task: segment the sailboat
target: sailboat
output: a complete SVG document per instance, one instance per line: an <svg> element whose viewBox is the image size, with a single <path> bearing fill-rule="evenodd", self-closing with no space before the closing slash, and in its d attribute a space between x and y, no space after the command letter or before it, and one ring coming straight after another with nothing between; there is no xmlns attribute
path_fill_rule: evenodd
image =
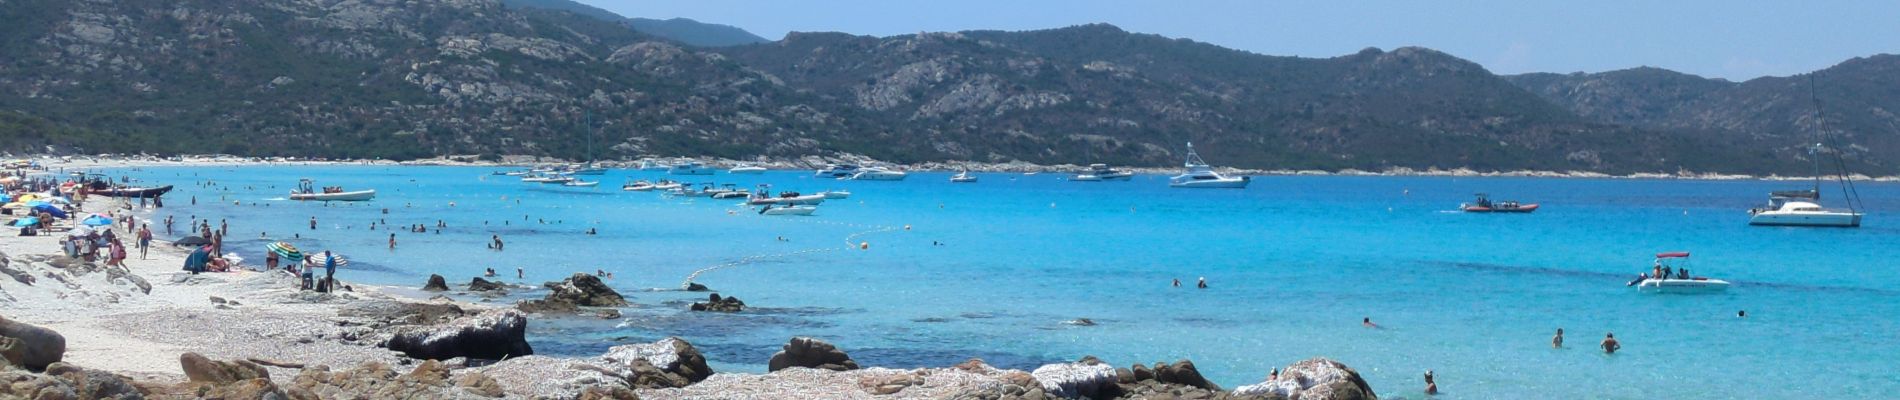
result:
<svg viewBox="0 0 1900 400"><path fill-rule="evenodd" d="M1808 190L1776 191L1770 192L1770 202L1766 206L1750 209L1750 225L1771 226L1844 227L1859 227L1863 216L1856 206L1859 201L1856 190L1848 174L1840 151L1833 152L1838 171L1836 178L1842 188L1843 203L1847 205L1847 209L1827 208L1820 205L1821 157L1822 144L1817 143L1809 149L1810 158L1813 163L1813 185ZM1824 120L1818 99L1814 94L1814 77L1809 75L1809 86L1811 98L1814 104L1817 138L1825 134Z"/></svg>

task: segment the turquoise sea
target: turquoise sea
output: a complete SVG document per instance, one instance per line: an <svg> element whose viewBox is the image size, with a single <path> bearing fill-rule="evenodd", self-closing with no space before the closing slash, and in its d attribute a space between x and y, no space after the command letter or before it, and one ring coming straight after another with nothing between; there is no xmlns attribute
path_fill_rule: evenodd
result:
<svg viewBox="0 0 1900 400"><path fill-rule="evenodd" d="M1745 209L1766 200L1768 190L1801 188L1803 182L1419 177L1259 177L1245 190L1168 189L1162 176L1140 176L1130 182L1068 182L1059 174L980 174L979 184L947 183L948 173L917 173L902 182L846 182L812 178L810 170L690 179L807 192L848 188L853 197L825 202L814 217L759 216L727 200L682 199L618 190L624 179L667 177L658 172L615 170L594 190L521 183L487 168L363 166L158 167L107 172L178 186L159 213L176 217L181 235L191 217L229 220L232 249L254 261L262 258L264 237L346 254L353 262L341 279L416 287L432 272L463 284L490 266L529 286L600 268L616 274L609 282L636 303L623 320L536 320L530 339L540 354L588 356L619 343L678 335L700 346L718 370L763 372L765 359L792 335L816 336L836 343L866 366L944 367L974 356L1003 367L1024 368L1093 354L1117 365L1189 359L1224 388L1259 382L1271 368L1319 355L1356 367L1381 396L1421 398L1423 371L1435 370L1443 393L1436 398L1876 398L1900 391L1900 184L1867 182L1859 186L1869 214L1862 229L1749 227ZM1692 251L1691 271L1737 283L1718 295L1647 295L1624 286L1662 251ZM285 201L285 193L305 176L327 185L378 189L373 202L325 204ZM704 294L678 291L686 277L703 269L698 281L754 307L738 314L689 313L684 306ZM1532 215L1473 215L1450 211L1477 192L1544 205ZM1614 332L1625 348L1612 356L1594 348L1606 332ZM408 233L400 226L438 222L448 225L438 233ZM1553 350L1549 337L1565 328L1568 346ZM486 249L490 235L501 235L506 251ZM1838 204L1838 188L1828 185L1824 200ZM1095 327L1064 323L1089 318ZM1201 276L1212 288L1193 288ZM1361 327L1363 317L1383 328Z"/></svg>

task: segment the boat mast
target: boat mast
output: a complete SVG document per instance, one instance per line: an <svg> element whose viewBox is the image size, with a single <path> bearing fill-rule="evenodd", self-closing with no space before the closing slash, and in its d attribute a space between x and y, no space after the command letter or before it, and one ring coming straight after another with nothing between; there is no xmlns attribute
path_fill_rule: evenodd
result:
<svg viewBox="0 0 1900 400"><path fill-rule="evenodd" d="M1206 164L1197 154L1194 149L1191 142L1187 142L1186 146L1187 150L1187 159L1185 165L1186 167L1191 168L1198 166L1205 166Z"/></svg>

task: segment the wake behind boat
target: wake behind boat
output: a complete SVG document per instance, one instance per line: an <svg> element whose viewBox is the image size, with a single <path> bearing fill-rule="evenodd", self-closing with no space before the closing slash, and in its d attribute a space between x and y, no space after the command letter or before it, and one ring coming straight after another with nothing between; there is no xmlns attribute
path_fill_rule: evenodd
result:
<svg viewBox="0 0 1900 400"><path fill-rule="evenodd" d="M1723 292L1731 285L1728 281L1691 275L1687 268L1690 252L1668 252L1658 254L1652 271L1641 275L1626 286L1635 286L1640 293L1681 294L1698 294Z"/></svg>
<svg viewBox="0 0 1900 400"><path fill-rule="evenodd" d="M365 201L373 199L376 194L375 190L344 191L340 186L322 188L321 191L315 189L313 181L309 179L301 179L297 190L291 192L289 196L290 200L341 201Z"/></svg>

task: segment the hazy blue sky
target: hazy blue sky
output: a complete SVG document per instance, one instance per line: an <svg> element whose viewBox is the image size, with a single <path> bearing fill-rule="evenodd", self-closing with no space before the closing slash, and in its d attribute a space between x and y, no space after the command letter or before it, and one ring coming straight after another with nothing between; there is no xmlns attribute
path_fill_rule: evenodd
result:
<svg viewBox="0 0 1900 400"><path fill-rule="evenodd" d="M1438 49L1482 64L1496 73L1606 71L1647 65L1733 80L1808 72L1854 57L1882 53L1900 53L1900 1L1723 1L1715 0L1597 1L1293 1L1189 0L1167 1L1115 0L1096 1L968 0L931 2L894 0L750 1L733 0L579 0L631 17L664 18L681 17L736 26L773 40L790 31L832 31L881 36L931 31L1042 29L1105 21L1127 30L1195 40L1264 54L1327 57L1350 53L1372 45L1385 49L1411 45Z"/></svg>

